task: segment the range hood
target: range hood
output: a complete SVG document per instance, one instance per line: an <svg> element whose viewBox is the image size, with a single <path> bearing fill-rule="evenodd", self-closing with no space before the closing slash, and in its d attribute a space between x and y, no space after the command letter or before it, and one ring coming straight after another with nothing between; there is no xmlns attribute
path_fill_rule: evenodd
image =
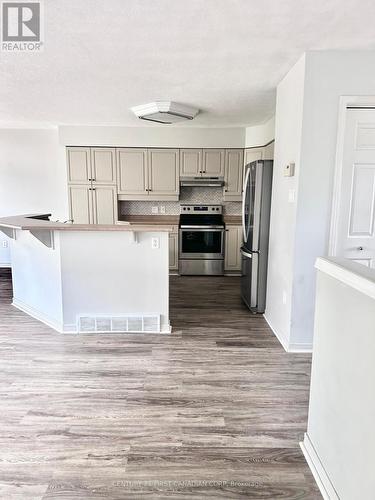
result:
<svg viewBox="0 0 375 500"><path fill-rule="evenodd" d="M223 177L180 177L180 185L183 187L220 187L224 186L224 181Z"/></svg>

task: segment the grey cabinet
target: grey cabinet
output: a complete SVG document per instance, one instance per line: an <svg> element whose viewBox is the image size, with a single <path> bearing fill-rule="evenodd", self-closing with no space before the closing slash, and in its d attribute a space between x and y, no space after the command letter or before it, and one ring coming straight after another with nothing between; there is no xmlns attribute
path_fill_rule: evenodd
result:
<svg viewBox="0 0 375 500"><path fill-rule="evenodd" d="M118 218L117 211L117 194L115 186L97 185L93 188L88 185L69 185L68 189L69 195L69 205L70 217L75 224L115 224Z"/></svg>
<svg viewBox="0 0 375 500"><path fill-rule="evenodd" d="M224 163L225 149L180 149L180 175L183 177L222 177L224 174Z"/></svg>
<svg viewBox="0 0 375 500"><path fill-rule="evenodd" d="M237 273L241 271L241 258L240 249L243 241L242 234L242 225L227 225L225 235L225 255L224 268L226 272L235 272Z"/></svg>
<svg viewBox="0 0 375 500"><path fill-rule="evenodd" d="M118 194L128 198L124 199L140 199L139 196L147 196L148 192L148 170L147 149L135 148L119 148L117 152L118 184Z"/></svg>
<svg viewBox="0 0 375 500"><path fill-rule="evenodd" d="M69 184L91 184L91 152L90 148L85 148L76 147L72 148L67 148L67 176Z"/></svg>
<svg viewBox="0 0 375 500"><path fill-rule="evenodd" d="M179 149L148 149L148 193L151 198L160 200L172 198L178 199L179 193Z"/></svg>
<svg viewBox="0 0 375 500"><path fill-rule="evenodd" d="M203 149L203 154L202 177L222 177L224 174L224 163L225 149Z"/></svg>
<svg viewBox="0 0 375 500"><path fill-rule="evenodd" d="M179 149L153 149L131 148L119 148L117 152L118 176L118 192L120 200L130 200L169 201L178 200L179 194Z"/></svg>
<svg viewBox="0 0 375 500"><path fill-rule="evenodd" d="M68 187L69 207L70 217L74 223L83 224L114 224L117 219L117 182L116 153L114 148L92 148L70 147L67 150L67 165Z"/></svg>
<svg viewBox="0 0 375 500"><path fill-rule="evenodd" d="M224 201L241 201L242 197L243 177L243 149L227 149L225 152L225 164L224 187L224 195L223 197Z"/></svg>
<svg viewBox="0 0 375 500"><path fill-rule="evenodd" d="M202 172L202 149L180 149L180 173L181 177L196 177L201 176Z"/></svg>
<svg viewBox="0 0 375 500"><path fill-rule="evenodd" d="M178 270L178 240L179 242L178 235L178 230L177 228L171 233L169 233L169 270L172 272L177 272Z"/></svg>

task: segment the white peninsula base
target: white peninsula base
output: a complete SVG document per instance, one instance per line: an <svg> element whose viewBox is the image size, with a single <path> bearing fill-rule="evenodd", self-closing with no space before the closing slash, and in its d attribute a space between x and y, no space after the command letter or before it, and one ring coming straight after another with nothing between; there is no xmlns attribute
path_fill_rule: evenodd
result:
<svg viewBox="0 0 375 500"><path fill-rule="evenodd" d="M10 237L13 284L13 305L60 332L68 333L89 332L140 332L167 333L171 331L169 319L168 232L168 228L111 227L81 230L75 225L61 229L48 229L48 221L40 221L43 229L29 230L19 227L5 228ZM43 235L50 234L50 245L43 244Z"/></svg>

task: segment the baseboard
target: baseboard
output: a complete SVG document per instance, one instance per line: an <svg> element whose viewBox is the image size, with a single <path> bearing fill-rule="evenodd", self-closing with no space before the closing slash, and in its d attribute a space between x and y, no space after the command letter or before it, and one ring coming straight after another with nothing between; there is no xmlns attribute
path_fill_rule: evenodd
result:
<svg viewBox="0 0 375 500"><path fill-rule="evenodd" d="M60 333L64 333L64 325L49 317L40 311L30 306L19 300L13 298L12 305L23 312L29 315L35 319L45 324Z"/></svg>
<svg viewBox="0 0 375 500"><path fill-rule="evenodd" d="M300 446L307 462L316 482L324 500L339 500L339 497L334 487L331 482L327 473L323 466L315 449L309 438L308 434L305 433L303 442L300 442Z"/></svg>
<svg viewBox="0 0 375 500"><path fill-rule="evenodd" d="M264 313L263 316L271 330L279 341L286 352L291 353L312 353L312 347L313 349L312 343L289 343L273 326Z"/></svg>
<svg viewBox="0 0 375 500"><path fill-rule="evenodd" d="M273 326L270 321L266 316L266 314L263 314L263 316L267 323L270 328L286 352L288 352L288 344L287 342L281 334L277 332L277 331Z"/></svg>

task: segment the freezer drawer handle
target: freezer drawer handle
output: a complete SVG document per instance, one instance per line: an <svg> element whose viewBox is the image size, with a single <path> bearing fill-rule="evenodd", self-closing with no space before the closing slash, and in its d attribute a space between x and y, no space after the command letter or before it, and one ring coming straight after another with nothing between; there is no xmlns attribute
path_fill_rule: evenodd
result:
<svg viewBox="0 0 375 500"><path fill-rule="evenodd" d="M250 258L252 258L252 254L246 251L246 248L245 250L242 246L240 250L240 251L243 256Z"/></svg>

